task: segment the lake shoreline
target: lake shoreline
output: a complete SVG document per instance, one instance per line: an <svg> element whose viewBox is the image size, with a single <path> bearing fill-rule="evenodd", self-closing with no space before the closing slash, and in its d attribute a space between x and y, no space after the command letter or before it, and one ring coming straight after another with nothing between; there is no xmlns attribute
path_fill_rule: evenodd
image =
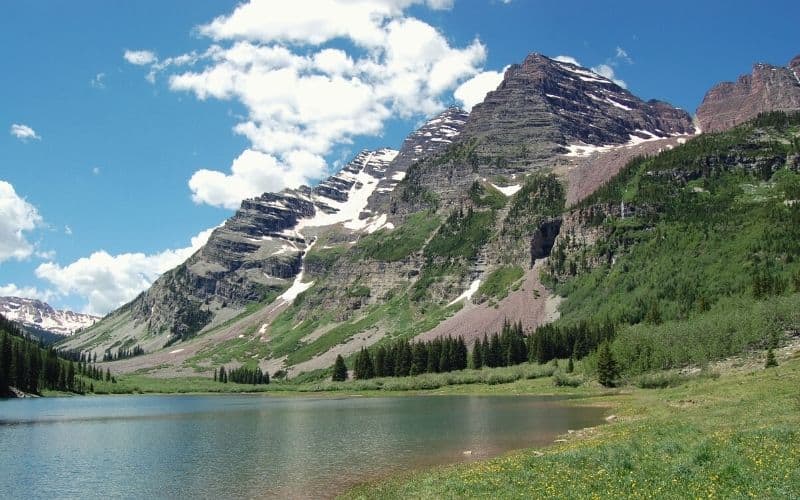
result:
<svg viewBox="0 0 800 500"><path fill-rule="evenodd" d="M459 497L504 497L615 498L676 493L683 497L711 496L725 498L744 494L743 485L750 486L746 493L764 498L781 497L781 493L800 491L800 396L795 389L800 383L800 356L795 355L774 369L752 366L726 371L720 376L690 380L676 387L660 389L635 389L612 395L598 396L594 403L613 409L604 424L565 434L549 446L529 447L473 464L442 466L376 481L368 481L343 493L341 498L438 498L444 495Z"/></svg>

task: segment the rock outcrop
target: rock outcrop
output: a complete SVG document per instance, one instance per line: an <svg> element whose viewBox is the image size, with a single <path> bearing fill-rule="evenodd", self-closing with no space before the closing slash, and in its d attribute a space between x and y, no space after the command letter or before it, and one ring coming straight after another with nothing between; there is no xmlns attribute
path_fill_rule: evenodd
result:
<svg viewBox="0 0 800 500"><path fill-rule="evenodd" d="M717 132L729 129L754 117L763 112L774 111L789 111L800 110L800 54L790 61L786 68L763 63L754 64L752 74L740 76L736 82L722 82L709 89L697 111L697 116L700 126L704 132Z"/></svg>

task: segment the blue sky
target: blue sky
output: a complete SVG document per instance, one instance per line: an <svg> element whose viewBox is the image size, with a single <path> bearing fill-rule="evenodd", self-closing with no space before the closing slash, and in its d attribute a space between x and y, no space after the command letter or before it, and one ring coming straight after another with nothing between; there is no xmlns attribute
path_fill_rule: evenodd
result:
<svg viewBox="0 0 800 500"><path fill-rule="evenodd" d="M132 297L159 273L191 253L191 239L230 216L239 196L302 181L311 182L362 148L396 146L419 121L444 105L458 102L453 91L484 71L492 81L500 70L531 52L572 56L589 68L605 64L639 97L664 99L693 113L706 90L717 81L734 79L759 61L783 65L800 51L796 27L800 6L797 2L771 2L768 9L753 2L615 2L612 10L602 2L562 2L479 0L354 0L381 19L377 24L341 9L346 0L317 0L333 9L320 19L299 20L277 2L243 5L236 17L237 2L213 1L170 2L142 0L136 2L56 1L4 2L0 8L0 58L4 61L0 92L0 203L5 219L0 229L0 292L42 297L59 306L102 313ZM339 82L326 103L315 100L329 88L314 78L322 74ZM426 60L403 49L424 38ZM277 78L274 68L293 68L296 80ZM402 86L399 75L414 74L414 81ZM351 123L343 118L353 110L360 114ZM362 63L371 57L377 65L365 70ZM329 48L325 61L313 56ZM239 174L230 174L238 160Z"/></svg>

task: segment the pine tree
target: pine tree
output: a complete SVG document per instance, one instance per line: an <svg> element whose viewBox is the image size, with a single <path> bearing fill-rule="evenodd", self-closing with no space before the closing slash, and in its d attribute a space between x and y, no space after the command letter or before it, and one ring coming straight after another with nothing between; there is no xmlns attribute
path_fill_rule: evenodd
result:
<svg viewBox="0 0 800 500"><path fill-rule="evenodd" d="M337 355L333 368L332 381L343 381L347 380L348 376L347 368L344 360L341 355Z"/></svg>
<svg viewBox="0 0 800 500"><path fill-rule="evenodd" d="M570 357L568 362L567 369L567 373L572 373L574 370L574 364L573 359L574 358Z"/></svg>
<svg viewBox="0 0 800 500"><path fill-rule="evenodd" d="M217 381L217 377L218 373L216 367L214 370L213 377L213 381L215 382Z"/></svg>
<svg viewBox="0 0 800 500"><path fill-rule="evenodd" d="M601 345L598 351L597 364L598 380L600 384L606 387L613 387L619 375L619 369L611 351L609 342L606 340Z"/></svg>
<svg viewBox="0 0 800 500"><path fill-rule="evenodd" d="M777 367L778 365L776 358L774 354L773 348L771 346L768 348L767 355L765 364L765 368Z"/></svg>
<svg viewBox="0 0 800 500"><path fill-rule="evenodd" d="M473 348L471 359L472 367L474 369L481 369L483 365L483 358L481 346L481 343L477 338L474 343Z"/></svg>
<svg viewBox="0 0 800 500"><path fill-rule="evenodd" d="M0 339L0 395L4 395L8 390L8 386L10 385L11 367L12 352L11 351L11 340L6 332L2 332L2 336Z"/></svg>
<svg viewBox="0 0 800 500"><path fill-rule="evenodd" d="M219 370L219 382L223 383L227 383L228 380L227 377L226 371L224 366L221 366Z"/></svg>

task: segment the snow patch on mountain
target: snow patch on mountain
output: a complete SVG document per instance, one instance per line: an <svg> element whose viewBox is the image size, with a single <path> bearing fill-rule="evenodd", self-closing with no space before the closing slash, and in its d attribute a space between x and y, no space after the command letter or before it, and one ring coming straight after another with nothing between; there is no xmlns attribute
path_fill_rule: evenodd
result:
<svg viewBox="0 0 800 500"><path fill-rule="evenodd" d="M10 320L20 323L24 326L36 328L63 335L70 335L80 329L91 326L101 318L67 310L57 310L48 304L38 300L15 297L0 297L0 314Z"/></svg>
<svg viewBox="0 0 800 500"><path fill-rule="evenodd" d="M460 295L455 299L448 304L448 307L453 305L457 303L462 300L469 301L472 297L478 290L481 283L481 279L476 279L470 284L469 288Z"/></svg>

